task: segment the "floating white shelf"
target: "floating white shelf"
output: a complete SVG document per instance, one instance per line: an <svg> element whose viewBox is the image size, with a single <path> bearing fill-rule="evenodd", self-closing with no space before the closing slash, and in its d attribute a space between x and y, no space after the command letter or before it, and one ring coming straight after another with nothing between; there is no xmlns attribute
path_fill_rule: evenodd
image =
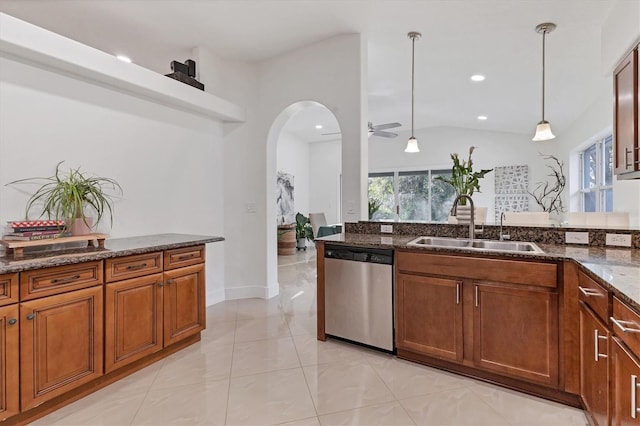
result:
<svg viewBox="0 0 640 426"><path fill-rule="evenodd" d="M194 112L227 122L245 122L245 112L243 108L230 102L134 64L122 62L112 55L0 12L0 55L11 56L24 59L120 89L130 93L150 98L163 104Z"/></svg>

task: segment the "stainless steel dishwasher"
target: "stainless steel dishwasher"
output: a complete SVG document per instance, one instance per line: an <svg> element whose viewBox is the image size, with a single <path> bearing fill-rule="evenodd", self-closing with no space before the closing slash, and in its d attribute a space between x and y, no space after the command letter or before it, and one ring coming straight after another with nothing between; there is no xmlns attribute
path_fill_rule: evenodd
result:
<svg viewBox="0 0 640 426"><path fill-rule="evenodd" d="M331 336L337 337L393 352L394 347L393 300L393 250L326 245L324 254L325 292L325 333Z"/></svg>

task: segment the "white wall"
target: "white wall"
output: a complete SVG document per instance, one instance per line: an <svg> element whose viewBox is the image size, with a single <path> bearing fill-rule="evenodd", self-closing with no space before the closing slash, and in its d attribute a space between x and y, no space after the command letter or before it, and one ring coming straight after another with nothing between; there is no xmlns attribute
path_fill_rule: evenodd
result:
<svg viewBox="0 0 640 426"><path fill-rule="evenodd" d="M293 175L294 179L294 213L300 212L307 217L310 211L310 162L309 158L310 154L309 144L290 133L283 131L280 135L277 145L277 171L281 171ZM275 202L275 182L274 185L274 195L273 202Z"/></svg>
<svg viewBox="0 0 640 426"><path fill-rule="evenodd" d="M52 175L57 162L65 160L64 166L79 167L88 173L115 178L124 189L124 195L115 205L113 229L109 230L106 223L99 229L109 232L113 238L169 232L220 235L224 234L223 209L224 186L223 131L221 122L172 108L104 86L0 56L0 186L0 219L9 220L22 217L29 194L23 190L33 188L6 186L8 182L23 178ZM224 242L207 245L207 302L212 303L222 297L224 278Z"/></svg>
<svg viewBox="0 0 640 426"><path fill-rule="evenodd" d="M324 142L317 142L309 144L310 184L310 212L324 213L328 224L340 223L339 187L342 164L341 140L337 140Z"/></svg>
<svg viewBox="0 0 640 426"><path fill-rule="evenodd" d="M472 156L475 172L484 169L492 169L498 166L529 165L530 191L536 182L546 179L544 171L544 162L538 153L551 154L545 146L531 142L529 135L449 127L435 127L424 129L417 129L414 133L419 142L420 152L415 154L404 153L406 142L410 136L408 132L400 132L398 137L391 139L373 137L369 139L369 171L376 172L398 170L451 169L452 163L450 153L458 153L461 158L467 159L470 145L477 147ZM481 192L473 195L475 205L488 208L487 223L493 223L494 215L495 173L491 172L484 177L480 184ZM531 198L529 205L532 212L540 210Z"/></svg>
<svg viewBox="0 0 640 426"><path fill-rule="evenodd" d="M610 75L617 64L631 49L640 39L640 1L636 0L616 0L613 4L602 26L601 48L602 54L602 71L603 75Z"/></svg>

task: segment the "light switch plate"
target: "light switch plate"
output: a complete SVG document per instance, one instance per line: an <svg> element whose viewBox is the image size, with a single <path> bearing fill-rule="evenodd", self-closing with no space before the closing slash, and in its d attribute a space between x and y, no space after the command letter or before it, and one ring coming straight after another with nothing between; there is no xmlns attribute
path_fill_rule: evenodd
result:
<svg viewBox="0 0 640 426"><path fill-rule="evenodd" d="M610 246L631 247L631 234L614 234L606 233L606 246Z"/></svg>
<svg viewBox="0 0 640 426"><path fill-rule="evenodd" d="M565 242L568 244L588 244L589 242L589 233L587 232L566 232L565 235Z"/></svg>
<svg viewBox="0 0 640 426"><path fill-rule="evenodd" d="M393 233L393 225L381 225L381 229L380 232L383 233Z"/></svg>

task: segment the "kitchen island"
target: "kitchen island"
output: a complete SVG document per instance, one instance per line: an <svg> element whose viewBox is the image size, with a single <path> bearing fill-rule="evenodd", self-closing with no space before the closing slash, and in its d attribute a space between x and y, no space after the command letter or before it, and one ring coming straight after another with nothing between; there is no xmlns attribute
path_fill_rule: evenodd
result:
<svg viewBox="0 0 640 426"><path fill-rule="evenodd" d="M206 327L205 306L205 244L224 240L224 237L178 234L161 234L138 237L106 240L105 247L51 246L47 250L27 252L18 260L6 255L0 257L0 369L4 373L0 377L0 422L6 424L23 424L38 418L93 392L200 340L200 332Z"/></svg>
<svg viewBox="0 0 640 426"><path fill-rule="evenodd" d="M637 403L628 387L634 376L639 378L640 327L640 250L599 246L575 246L535 240L543 253L507 252L447 247L417 247L407 244L423 233L407 235L349 232L322 238L317 242L318 270L318 340L325 340L324 271L324 246L383 248L394 250L394 308L395 342L398 357L480 379L570 405L585 408L596 424L607 424L608 419L627 419ZM599 328L593 328L588 315L595 316ZM443 232L455 233L455 227L444 226Z"/></svg>

